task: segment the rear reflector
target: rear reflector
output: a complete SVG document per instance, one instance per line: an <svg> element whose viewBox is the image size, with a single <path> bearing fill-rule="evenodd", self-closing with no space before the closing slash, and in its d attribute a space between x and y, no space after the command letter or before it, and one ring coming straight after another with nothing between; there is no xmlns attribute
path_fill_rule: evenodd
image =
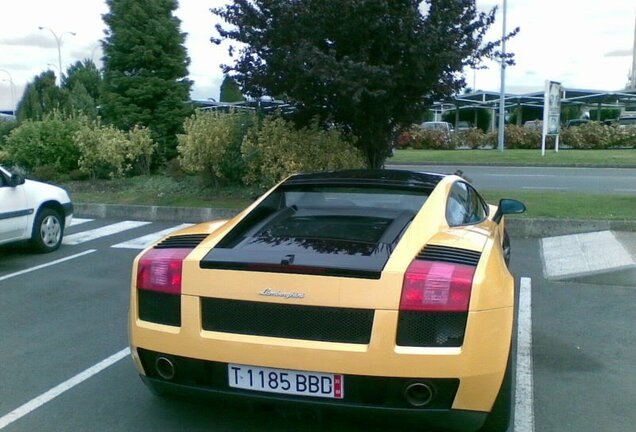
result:
<svg viewBox="0 0 636 432"><path fill-rule="evenodd" d="M420 260L414 260L409 266L404 278L400 306L400 310L411 311L427 311L464 312L468 310L475 267L466 265Z"/></svg>
<svg viewBox="0 0 636 432"><path fill-rule="evenodd" d="M192 249L152 249L145 253L138 262L137 279L137 289L146 290L178 295L181 294L182 271L182 263L184 258L190 253Z"/></svg>

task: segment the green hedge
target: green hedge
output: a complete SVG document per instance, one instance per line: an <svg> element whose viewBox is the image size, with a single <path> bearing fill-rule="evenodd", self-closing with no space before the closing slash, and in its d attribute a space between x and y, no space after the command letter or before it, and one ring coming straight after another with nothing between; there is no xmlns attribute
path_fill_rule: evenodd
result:
<svg viewBox="0 0 636 432"><path fill-rule="evenodd" d="M496 147L497 143L497 132L484 133L478 129L455 132L449 135L437 130L427 130L414 126L399 133L394 145L398 148L425 149L487 148ZM567 148L583 149L636 148L636 126L621 127L604 125L597 122L591 122L586 124L561 130L560 139L560 145ZM541 139L542 133L540 129L523 127L515 125L507 125L505 133L505 147L509 149L537 149L541 147ZM554 137L549 136L546 143L547 147L554 147Z"/></svg>

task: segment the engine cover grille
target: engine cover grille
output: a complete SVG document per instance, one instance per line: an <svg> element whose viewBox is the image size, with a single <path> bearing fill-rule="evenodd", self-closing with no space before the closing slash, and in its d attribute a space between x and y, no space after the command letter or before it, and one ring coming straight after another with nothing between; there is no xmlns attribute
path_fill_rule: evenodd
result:
<svg viewBox="0 0 636 432"><path fill-rule="evenodd" d="M322 307L245 301L213 298L201 298L202 325L204 330L240 334L332 342L365 344L369 344L374 315L374 310Z"/></svg>
<svg viewBox="0 0 636 432"><path fill-rule="evenodd" d="M156 249L175 248L189 248L193 249L197 247L209 234L190 234L188 235L179 235L168 237L153 247Z"/></svg>
<svg viewBox="0 0 636 432"><path fill-rule="evenodd" d="M444 246L432 245L426 245L417 256L417 259L461 264L475 266L478 264L482 252Z"/></svg>

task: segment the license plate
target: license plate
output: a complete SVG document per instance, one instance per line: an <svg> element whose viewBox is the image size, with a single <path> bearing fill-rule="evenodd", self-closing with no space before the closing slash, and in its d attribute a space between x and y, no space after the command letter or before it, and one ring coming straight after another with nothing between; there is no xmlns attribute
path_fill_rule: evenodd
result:
<svg viewBox="0 0 636 432"><path fill-rule="evenodd" d="M344 395L344 387L343 376L339 374L333 374L266 368L242 365L228 364L229 387L282 394L342 399Z"/></svg>

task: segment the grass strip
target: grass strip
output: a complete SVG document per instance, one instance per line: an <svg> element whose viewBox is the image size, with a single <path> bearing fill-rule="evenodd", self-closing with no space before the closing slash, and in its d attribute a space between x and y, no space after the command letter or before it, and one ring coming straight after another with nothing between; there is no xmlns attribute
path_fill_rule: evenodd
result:
<svg viewBox="0 0 636 432"><path fill-rule="evenodd" d="M481 190L482 195L490 203L497 204L500 198L515 198L525 203L528 212L520 216L512 217L535 218L549 218L595 220L636 220L636 197L628 195L607 195L566 192L562 191L505 191Z"/></svg>
<svg viewBox="0 0 636 432"><path fill-rule="evenodd" d="M496 165L531 166L562 166L583 167L587 166L610 167L636 167L636 149L590 150L563 150L557 153L552 150L546 151L546 156L541 156L540 150L524 150L518 149L501 152L494 150L418 150L407 149L403 150L396 150L394 156L386 160L386 164L400 163L449 164Z"/></svg>

